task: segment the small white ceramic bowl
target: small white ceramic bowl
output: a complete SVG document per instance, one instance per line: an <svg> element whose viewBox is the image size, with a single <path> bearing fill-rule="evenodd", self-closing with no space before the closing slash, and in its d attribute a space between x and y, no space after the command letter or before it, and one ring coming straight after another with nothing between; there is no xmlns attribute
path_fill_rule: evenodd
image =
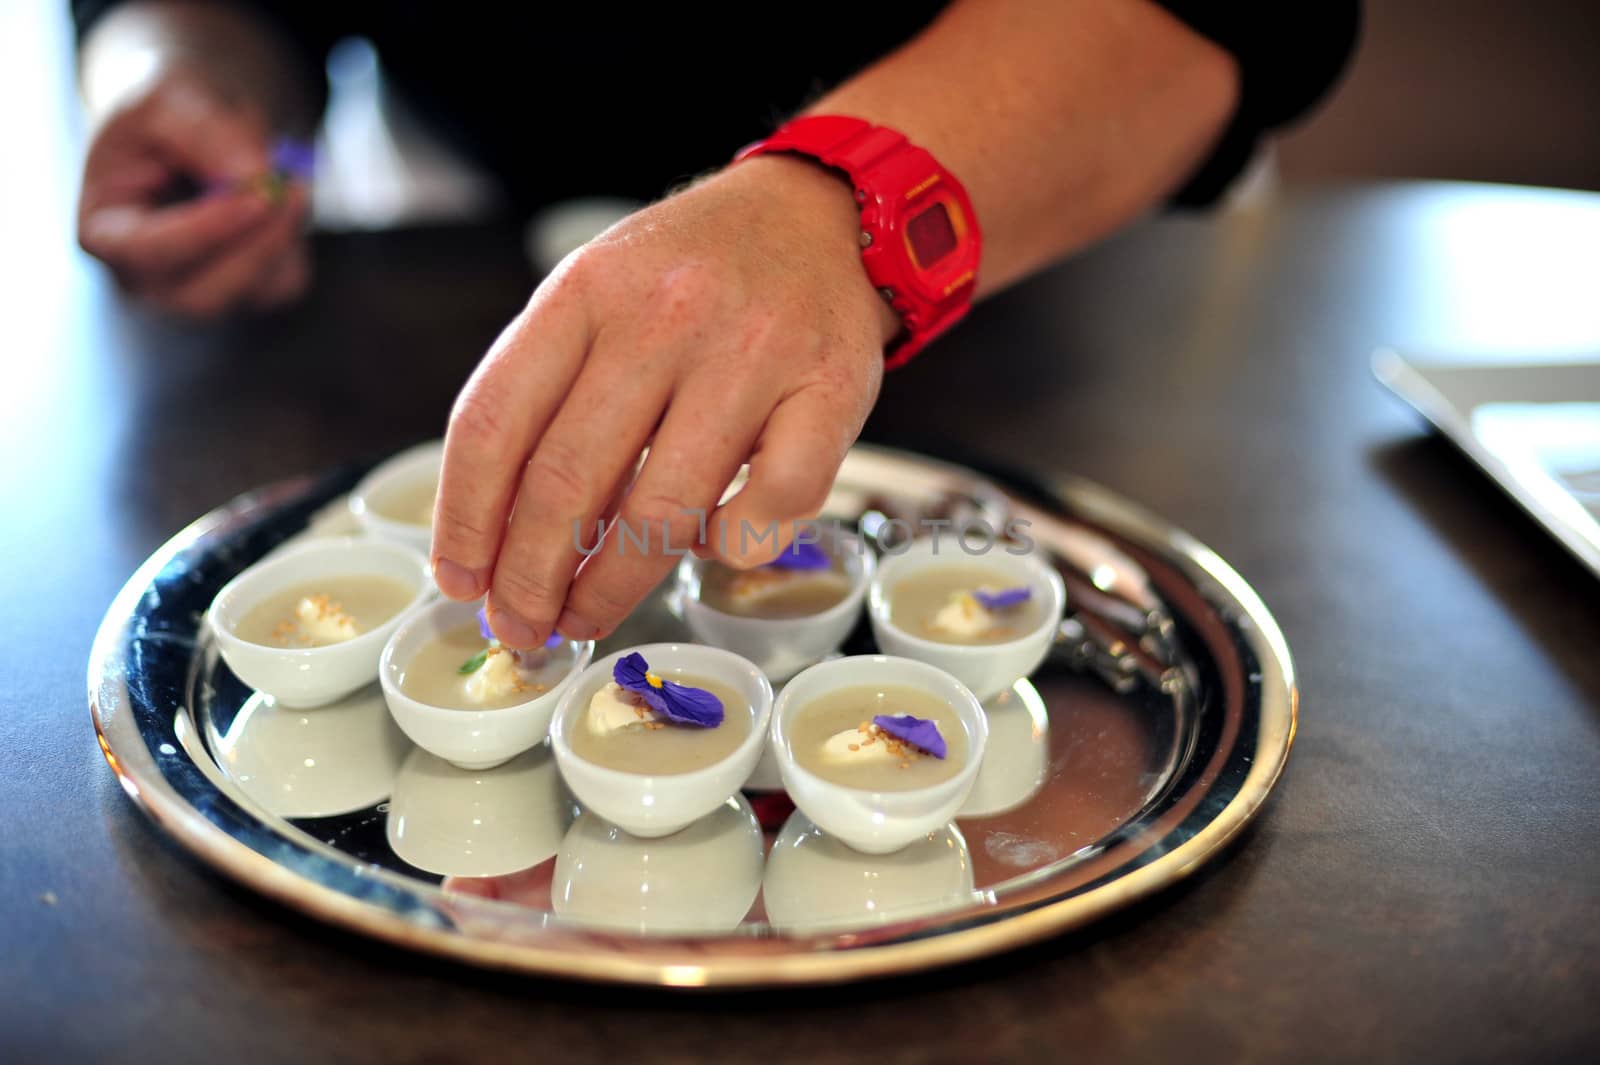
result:
<svg viewBox="0 0 1600 1065"><path fill-rule="evenodd" d="M1010 554L999 544L982 556L967 555L950 537L936 542L930 538L914 541L898 554L884 556L869 592L869 615L878 648L886 653L912 658L934 665L956 677L981 700L992 698L1035 670L1047 655L1059 629L1065 605L1065 587L1057 571L1036 553ZM891 598L898 583L926 569L947 566L968 566L976 564L995 569L1032 589L1041 609L1039 624L1015 639L998 643L966 645L939 642L902 629L891 620Z"/></svg>
<svg viewBox="0 0 1600 1065"><path fill-rule="evenodd" d="M438 483L444 443L435 439L400 452L376 466L359 482L349 497L349 508L366 532L383 540L406 545L427 554L431 546L431 522L422 524L398 520L383 513L396 498L423 485Z"/></svg>
<svg viewBox="0 0 1600 1065"><path fill-rule="evenodd" d="M570 662L562 680L547 691L519 704L497 709L442 707L419 701L401 690L403 675L410 661L430 640L474 621L481 602L436 601L406 615L383 651L377 670L386 703L396 722L415 744L462 769L479 770L494 767L543 742L562 694L591 659L595 643L565 641L549 651L552 656L566 656Z"/></svg>
<svg viewBox="0 0 1600 1065"><path fill-rule="evenodd" d="M483 877L507 875L543 862L555 853L575 813L548 749L540 746L494 769L471 771L459 769L426 752L413 748L398 772L386 816L385 834L395 854L415 867L446 876Z"/></svg>
<svg viewBox="0 0 1600 1065"><path fill-rule="evenodd" d="M749 911L761 886L764 848L761 828L747 800L735 794L708 814L677 833L658 839L645 839L629 834L588 811L579 816L563 839L555 861L551 890L554 913L585 924L646 934L706 934L726 932L736 927Z"/></svg>
<svg viewBox="0 0 1600 1065"><path fill-rule="evenodd" d="M679 830L711 812L741 788L760 758L772 712L772 689L765 675L751 662L725 650L697 645L662 643L626 649L595 662L565 691L550 728L552 745L563 776L577 799L587 808L631 834L653 839ZM726 685L748 701L754 714L750 734L733 752L714 764L691 772L652 776L621 771L594 764L574 753L569 739L597 690L612 681L614 663L633 651L642 654L654 673L666 678L701 678Z"/></svg>
<svg viewBox="0 0 1600 1065"><path fill-rule="evenodd" d="M781 930L809 935L862 929L952 910L975 901L973 871L966 841L954 823L941 827L889 855L863 855L823 832L798 811L788 819L773 844L764 872L763 897L769 924Z"/></svg>
<svg viewBox="0 0 1600 1065"><path fill-rule="evenodd" d="M843 657L808 668L787 683L773 713L771 743L786 791L799 809L828 834L867 854L887 854L948 824L972 789L987 749L988 723L980 702L956 678L926 663L884 655ZM932 786L904 791L874 792L840 785L816 775L797 763L789 730L797 713L821 696L836 689L862 686L904 686L928 693L948 705L964 727L967 741L966 762L955 776Z"/></svg>
<svg viewBox="0 0 1600 1065"><path fill-rule="evenodd" d="M363 537L314 540L287 552L272 555L241 573L221 589L208 611L208 619L224 661L241 680L285 706L305 708L329 704L373 681L384 646L408 612L430 599L434 591L425 558L411 548ZM377 627L346 641L319 647L284 648L249 642L234 634L240 622L263 600L294 585L340 576L372 576L395 580L414 592L408 607Z"/></svg>
<svg viewBox="0 0 1600 1065"><path fill-rule="evenodd" d="M854 627L877 566L874 553L856 535L823 530L822 536L844 563L850 589L844 600L815 615L777 619L749 617L725 613L700 600L703 572L711 563L688 555L683 559L677 570L677 594L683 619L698 641L734 652L754 662L774 682L781 682L838 649Z"/></svg>

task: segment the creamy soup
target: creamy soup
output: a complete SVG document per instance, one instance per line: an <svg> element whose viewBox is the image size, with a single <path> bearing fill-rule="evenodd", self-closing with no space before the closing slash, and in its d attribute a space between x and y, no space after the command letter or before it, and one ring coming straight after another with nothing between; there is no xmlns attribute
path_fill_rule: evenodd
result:
<svg viewBox="0 0 1600 1065"><path fill-rule="evenodd" d="M784 569L770 566L741 571L716 562L702 562L700 600L709 607L727 614L757 618L785 619L809 616L823 612L845 599L851 587L849 575L842 560L834 558L829 568L813 570Z"/></svg>
<svg viewBox="0 0 1600 1065"><path fill-rule="evenodd" d="M944 700L923 690L907 687L862 685L829 691L796 711L788 727L789 744L800 767L841 786L879 792L913 790L946 781L960 772L967 759L967 736L959 717ZM939 759L883 734L871 724L875 716L906 714L934 722L947 747L946 758Z"/></svg>
<svg viewBox="0 0 1600 1065"><path fill-rule="evenodd" d="M724 712L723 722L713 729L656 721L656 727L630 727L601 736L589 728L587 704L584 713L573 715L568 738L574 753L592 763L609 769L649 776L680 774L706 768L731 754L751 733L753 722L752 706L735 691L724 684L692 676L663 674L667 679L686 686L704 689L721 699Z"/></svg>
<svg viewBox="0 0 1600 1065"><path fill-rule="evenodd" d="M556 688L573 668L576 650L566 641L553 648L516 653L505 649L491 649L473 620L448 631L423 645L405 664L399 678L400 691L414 699L439 708L471 710L502 709L528 702ZM483 661L466 674L463 667L483 655Z"/></svg>
<svg viewBox="0 0 1600 1065"><path fill-rule="evenodd" d="M1037 627L1041 618L1040 594L1036 589L1029 599L1017 605L988 611L968 596L976 589L997 590L1017 587L1021 582L1012 574L983 565L954 562L947 565L929 565L900 579L889 592L890 619L899 629L934 642L971 645L1002 643L1022 637Z"/></svg>
<svg viewBox="0 0 1600 1065"><path fill-rule="evenodd" d="M415 589L391 578L360 575L341 575L298 584L271 595L245 614L234 632L240 639L261 645L298 648L326 646L348 640L381 625L403 610L417 594Z"/></svg>
<svg viewBox="0 0 1600 1065"><path fill-rule="evenodd" d="M373 510L381 516L393 521L422 526L431 525L438 484L437 478L422 480L384 492L380 497L372 500Z"/></svg>

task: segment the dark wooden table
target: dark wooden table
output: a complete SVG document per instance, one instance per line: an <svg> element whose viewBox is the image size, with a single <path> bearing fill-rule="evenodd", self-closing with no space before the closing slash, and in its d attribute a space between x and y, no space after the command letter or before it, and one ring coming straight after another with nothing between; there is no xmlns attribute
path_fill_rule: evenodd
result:
<svg viewBox="0 0 1600 1065"><path fill-rule="evenodd" d="M1600 197L1478 186L1421 185L1291 195L1281 205L1215 219L1160 219L995 301L887 387L869 438L930 441L1100 481L1175 519L1235 564L1279 616L1304 685L1300 736L1278 793L1238 846L1192 881L1094 929L972 966L893 982L813 993L686 997L570 986L483 973L400 952L307 921L222 880L166 842L119 791L92 738L82 675L91 635L114 591L145 555L191 518L254 484L381 453L438 431L457 383L532 284L514 233L478 229L327 238L315 297L291 314L241 327L183 330L120 307L95 269L83 263L8 295L0 540L0 1060L31 1061L812 1061L1594 1061L1600 1042L1600 586L1369 376L1367 356L1376 344L1477 350L1600 347Z"/></svg>

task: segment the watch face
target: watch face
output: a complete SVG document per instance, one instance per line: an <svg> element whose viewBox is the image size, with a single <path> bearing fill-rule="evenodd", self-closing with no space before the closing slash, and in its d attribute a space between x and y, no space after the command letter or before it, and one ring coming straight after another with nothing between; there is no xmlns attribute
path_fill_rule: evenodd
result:
<svg viewBox="0 0 1600 1065"><path fill-rule="evenodd" d="M883 247L875 252L888 256L878 260L876 283L891 291L904 294L906 298L894 304L913 331L932 320L959 311L970 301L981 251L981 239L964 193L927 159L924 167L898 169L885 184L907 188L907 192L883 196L877 201L883 208L882 224L897 237L896 247ZM876 215L869 224L880 224ZM870 247L865 256L875 253Z"/></svg>
<svg viewBox="0 0 1600 1065"><path fill-rule="evenodd" d="M936 201L920 213L911 217L906 227L907 240L915 263L920 269L927 270L954 251L958 244L958 236L947 205L941 201Z"/></svg>

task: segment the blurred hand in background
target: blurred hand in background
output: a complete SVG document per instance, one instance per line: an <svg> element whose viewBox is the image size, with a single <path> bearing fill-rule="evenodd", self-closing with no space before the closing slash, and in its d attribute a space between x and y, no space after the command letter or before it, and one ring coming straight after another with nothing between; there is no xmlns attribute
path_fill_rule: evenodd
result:
<svg viewBox="0 0 1600 1065"><path fill-rule="evenodd" d="M126 291L164 310L206 318L244 307L271 307L302 294L309 279L309 258L303 234L309 200L303 183L281 183L275 178L264 116L232 103L198 77L175 71L154 80L107 115L94 132L87 157L78 213L78 237L83 248L106 263Z"/></svg>
<svg viewBox="0 0 1600 1065"><path fill-rule="evenodd" d="M271 148L281 131L309 125L308 92L293 85L294 66L278 55L282 45L245 16L222 6L133 2L109 14L85 43L82 69L85 100L91 127L77 217L79 243L87 252L104 261L127 292L163 310L207 318L240 309L270 307L295 299L309 284L310 262L304 234L309 198L304 183L281 179Z"/></svg>

